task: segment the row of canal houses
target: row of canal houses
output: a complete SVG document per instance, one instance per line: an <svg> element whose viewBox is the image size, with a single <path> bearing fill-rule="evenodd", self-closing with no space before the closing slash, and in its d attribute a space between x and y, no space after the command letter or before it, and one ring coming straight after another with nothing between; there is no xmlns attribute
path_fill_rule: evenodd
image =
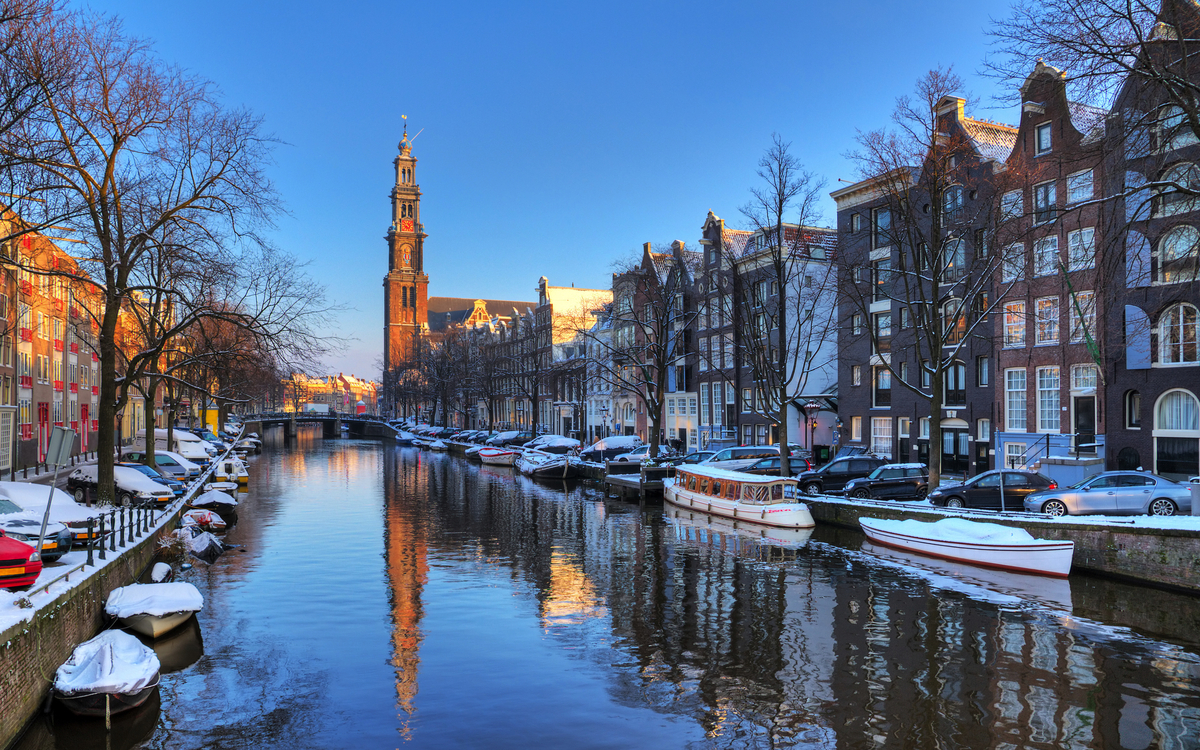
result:
<svg viewBox="0 0 1200 750"><path fill-rule="evenodd" d="M764 388L753 362L763 345L744 322L758 306L831 311L835 326L794 330L787 349L800 361L788 390L788 438L823 457L851 445L897 461L927 461L932 450L940 451L945 474L969 476L997 466L1038 466L1062 481L1107 468L1139 468L1176 478L1200 475L1200 352L1197 345L1197 305L1200 301L1200 143L1180 108L1132 79L1109 111L1069 101L1064 73L1039 62L1020 89L1020 122L1016 127L967 117L964 99L946 95L936 105L935 160L886 172L831 193L837 205L837 229L785 225L784 236L797 288L782 291L768 279L773 232L732 230L710 211L702 225L698 250L676 241L669 249L644 248L640 263L613 277L612 289L586 290L538 283L539 301L503 317L480 311L466 327L477 345L492 352L491 363L515 362L459 421L474 426L537 427L590 440L612 434L650 435L649 409L662 407L661 438L683 450L778 442L777 412L764 408ZM656 295L673 298L671 343L660 400L603 374L622 368L612 360L635 350L647 365L646 331L635 321ZM581 305L595 317L586 327L578 323ZM931 392L936 386L941 408L933 414ZM1166 42L1174 30L1158 29Z"/></svg>

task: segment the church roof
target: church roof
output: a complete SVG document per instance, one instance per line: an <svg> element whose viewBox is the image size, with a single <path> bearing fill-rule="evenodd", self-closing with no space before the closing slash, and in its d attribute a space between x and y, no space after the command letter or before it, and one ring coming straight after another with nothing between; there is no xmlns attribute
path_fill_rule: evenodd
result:
<svg viewBox="0 0 1200 750"><path fill-rule="evenodd" d="M537 307L537 303L526 301L492 300L470 298L430 297L427 302L428 322L431 331L441 331L453 325L458 325L466 322L476 310L476 303L482 303L488 318L512 316L514 309L522 313L527 309L531 310Z"/></svg>

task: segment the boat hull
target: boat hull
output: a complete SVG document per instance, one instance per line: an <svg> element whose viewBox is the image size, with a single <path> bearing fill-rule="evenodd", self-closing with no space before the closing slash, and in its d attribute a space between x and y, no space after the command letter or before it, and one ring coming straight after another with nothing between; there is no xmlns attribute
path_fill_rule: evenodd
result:
<svg viewBox="0 0 1200 750"><path fill-rule="evenodd" d="M70 695L56 691L55 695L64 706L73 713L83 716L103 717L107 714L115 714L130 710L143 704L158 687L159 676L156 672L152 685L132 693L94 693L82 695Z"/></svg>
<svg viewBox="0 0 1200 750"><path fill-rule="evenodd" d="M690 509L734 520L781 528L801 529L815 527L815 523L806 503L781 503L766 505L743 503L701 494L683 489L675 481L667 480L664 484L664 500L678 507Z"/></svg>
<svg viewBox="0 0 1200 750"><path fill-rule="evenodd" d="M870 519L860 518L860 523L867 537L873 542L885 546L938 558L968 563L990 568L1063 578L1068 577L1074 550L1074 543L1037 540L1032 543L1010 544L997 544L919 537L882 529L871 525Z"/></svg>
<svg viewBox="0 0 1200 750"><path fill-rule="evenodd" d="M482 463L489 465L500 466L512 466L517 456L516 452L497 452L495 453L480 451L478 455Z"/></svg>
<svg viewBox="0 0 1200 750"><path fill-rule="evenodd" d="M194 615L194 611L182 611L184 612L169 613L161 616L142 614L119 618L120 624L124 627L152 638L156 638L173 630L181 625Z"/></svg>

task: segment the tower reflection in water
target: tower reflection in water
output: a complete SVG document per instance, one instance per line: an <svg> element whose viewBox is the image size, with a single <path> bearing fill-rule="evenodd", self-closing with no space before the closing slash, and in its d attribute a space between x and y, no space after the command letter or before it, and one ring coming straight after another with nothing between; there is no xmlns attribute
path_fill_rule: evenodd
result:
<svg viewBox="0 0 1200 750"><path fill-rule="evenodd" d="M421 639L421 591L428 584L429 547L510 569L515 590L535 591L529 612L562 647L586 655L587 667L601 671L614 701L692 719L715 746L890 747L1187 748L1200 733L1200 699L1194 685L1198 670L1194 636L1167 633L1185 643L1135 635L1105 602L1140 597L1146 607L1172 610L1186 623L1200 617L1196 601L1088 579L1037 604L1005 589L990 590L986 575L966 587L951 585L952 576L860 554L861 537L819 527L809 540L781 540L692 519L664 521L662 507L607 503L598 491L546 487L449 457L398 449L390 454L386 473L388 570L392 592L393 642L399 707L410 717L414 710ZM503 687L481 685L476 694Z"/></svg>

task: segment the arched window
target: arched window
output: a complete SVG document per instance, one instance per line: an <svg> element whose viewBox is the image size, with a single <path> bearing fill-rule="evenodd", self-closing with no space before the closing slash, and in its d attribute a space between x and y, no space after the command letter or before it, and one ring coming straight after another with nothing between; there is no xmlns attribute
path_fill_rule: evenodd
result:
<svg viewBox="0 0 1200 750"><path fill-rule="evenodd" d="M942 311L945 340L946 344L957 344L965 337L966 324L962 299L952 297L943 304Z"/></svg>
<svg viewBox="0 0 1200 750"><path fill-rule="evenodd" d="M959 221L962 217L964 202L964 193L962 187L956 185L947 188L943 196L943 222Z"/></svg>
<svg viewBox="0 0 1200 750"><path fill-rule="evenodd" d="M1182 108L1175 105L1167 105L1159 110L1158 131L1158 139L1160 146L1163 150L1172 150L1200 142L1188 121Z"/></svg>
<svg viewBox="0 0 1200 750"><path fill-rule="evenodd" d="M1139 391L1135 390L1131 390L1126 392L1124 399L1125 411L1125 423L1126 429L1140 429L1141 425L1140 415L1141 407L1141 396Z"/></svg>
<svg viewBox="0 0 1200 750"><path fill-rule="evenodd" d="M952 283L958 281L966 275L966 243L960 238L955 238L946 241L944 248L944 255L942 283Z"/></svg>
<svg viewBox="0 0 1200 750"><path fill-rule="evenodd" d="M1160 318L1159 329L1160 362L1164 364L1180 364L1200 362L1197 345L1197 308L1191 304L1181 303L1167 309Z"/></svg>
<svg viewBox="0 0 1200 750"><path fill-rule="evenodd" d="M1156 429L1170 431L1200 431L1200 403L1190 391L1179 389L1165 393L1160 399L1156 412Z"/></svg>
<svg viewBox="0 0 1200 750"><path fill-rule="evenodd" d="M1157 280L1162 283L1172 283L1196 280L1198 267L1200 269L1200 231L1189 225L1180 225L1170 230L1159 242L1157 264Z"/></svg>
<svg viewBox="0 0 1200 750"><path fill-rule="evenodd" d="M1171 216L1194 211L1200 208L1200 169L1195 164L1184 162L1171 167L1161 176L1161 182L1165 183L1158 195L1155 216Z"/></svg>
<svg viewBox="0 0 1200 750"><path fill-rule="evenodd" d="M1176 389L1164 393L1159 399L1154 412L1155 473L1172 480L1186 480L1190 477L1200 475L1200 402L1192 392L1184 389Z"/></svg>

